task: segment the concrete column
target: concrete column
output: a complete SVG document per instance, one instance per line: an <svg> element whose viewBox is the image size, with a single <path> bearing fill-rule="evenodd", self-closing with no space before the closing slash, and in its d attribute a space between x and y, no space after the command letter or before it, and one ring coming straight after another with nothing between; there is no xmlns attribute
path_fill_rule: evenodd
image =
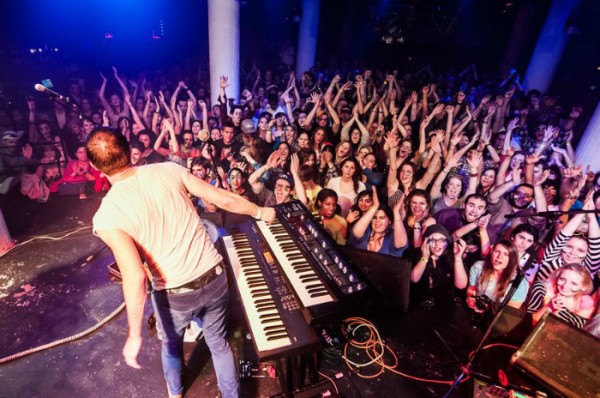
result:
<svg viewBox="0 0 600 398"><path fill-rule="evenodd" d="M596 171L600 170L600 157L598 153L598 148L600 148L600 102L599 102L591 119L580 141L577 146L576 152L577 164L590 165L592 170Z"/></svg>
<svg viewBox="0 0 600 398"><path fill-rule="evenodd" d="M320 0L302 0L302 13L299 30L297 52L296 75L299 80L302 73L313 67L315 63L318 31L320 8Z"/></svg>
<svg viewBox="0 0 600 398"><path fill-rule="evenodd" d="M239 78L240 63L239 58L239 0L208 0L208 26L210 75L211 105L215 104L219 95L219 77L223 75L228 76L229 87L225 90L229 98L233 98L238 102L240 93Z"/></svg>
<svg viewBox="0 0 600 398"><path fill-rule="evenodd" d="M568 34L566 30L566 22L575 7L579 4L579 0L553 0L552 4L546 17L545 22L537 42L536 47L530 61L524 80L524 86L526 90L536 89L541 91L542 93L546 92L549 88L568 39Z"/></svg>

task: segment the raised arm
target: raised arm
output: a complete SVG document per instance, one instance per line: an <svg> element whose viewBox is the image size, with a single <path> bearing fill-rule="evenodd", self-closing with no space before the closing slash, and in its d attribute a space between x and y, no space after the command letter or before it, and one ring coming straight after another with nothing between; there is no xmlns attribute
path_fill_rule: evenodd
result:
<svg viewBox="0 0 600 398"><path fill-rule="evenodd" d="M375 186L372 187L373 195L373 203L370 209L363 213L363 214L353 227L351 233L355 238L360 239L363 237L380 205Z"/></svg>
<svg viewBox="0 0 600 398"><path fill-rule="evenodd" d="M309 203L307 198L305 189L299 175L299 163L300 165L298 155L295 153L290 156L290 172L293 178L294 182L294 188L296 195L297 199L301 201L305 206Z"/></svg>
<svg viewBox="0 0 600 398"><path fill-rule="evenodd" d="M408 243L408 239L405 227L403 221L401 208L405 202L399 199L393 206L393 220L394 242L394 247L398 249L405 247ZM373 195L376 196L376 193Z"/></svg>

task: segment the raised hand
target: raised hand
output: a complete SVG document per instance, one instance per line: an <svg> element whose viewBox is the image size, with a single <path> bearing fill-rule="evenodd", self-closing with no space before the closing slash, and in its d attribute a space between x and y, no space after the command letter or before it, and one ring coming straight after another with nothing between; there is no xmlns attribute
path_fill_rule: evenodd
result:
<svg viewBox="0 0 600 398"><path fill-rule="evenodd" d="M245 89L244 89L242 93L243 97L245 98L247 102L249 102L251 101L253 97L251 92L249 90Z"/></svg>
<svg viewBox="0 0 600 398"><path fill-rule="evenodd" d="M515 118L510 120L507 126L507 130L511 131L515 129L519 126L519 118Z"/></svg>
<svg viewBox="0 0 600 398"><path fill-rule="evenodd" d="M385 142L391 150L393 150L397 148L399 143L399 139L396 135L389 132L383 137Z"/></svg>
<svg viewBox="0 0 600 398"><path fill-rule="evenodd" d="M22 154L25 159L31 159L33 153L33 149L31 145L29 144L25 144L22 148Z"/></svg>
<svg viewBox="0 0 600 398"><path fill-rule="evenodd" d="M352 87L352 83L353 82L349 81L347 82L343 85L342 86L340 89L343 91L347 91L351 89Z"/></svg>
<svg viewBox="0 0 600 398"><path fill-rule="evenodd" d="M550 175L550 171L551 170L547 169L543 171L541 176L540 177L537 181L534 181L534 186L542 186L543 183L547 180L549 175Z"/></svg>
<svg viewBox="0 0 600 398"><path fill-rule="evenodd" d="M221 89L225 89L226 88L230 85L228 82L228 77L223 75L224 76L220 76L219 82L219 86Z"/></svg>
<svg viewBox="0 0 600 398"><path fill-rule="evenodd" d="M266 164L267 165L271 168L275 168L278 166L279 160L280 157L282 152L281 149L276 149L278 150L273 151L269 157L268 158Z"/></svg>
<svg viewBox="0 0 600 398"><path fill-rule="evenodd" d="M453 168L457 166L459 164L461 157L462 157L460 153L456 152L446 161L445 167Z"/></svg>
<svg viewBox="0 0 600 398"><path fill-rule="evenodd" d="M379 199L377 193L376 188L373 184L372 188L372 192L373 202L372 208L377 209L379 209L380 205Z"/></svg>
<svg viewBox="0 0 600 398"><path fill-rule="evenodd" d="M346 217L346 221L348 224L352 224L353 223L357 220L359 219L360 213L358 210L356 210L348 213Z"/></svg>
<svg viewBox="0 0 600 398"><path fill-rule="evenodd" d="M444 109L445 105L442 103L440 103L433 109L432 114L433 115L437 115L441 113Z"/></svg>
<svg viewBox="0 0 600 398"><path fill-rule="evenodd" d="M453 249L454 255L457 256L461 256L463 255L465 251L467 246L466 242L462 239L458 239L458 240L454 242Z"/></svg>
<svg viewBox="0 0 600 398"><path fill-rule="evenodd" d="M481 217L477 220L477 225L479 229L479 230L483 230L487 228L488 225L491 218L491 214L488 214Z"/></svg>
<svg viewBox="0 0 600 398"><path fill-rule="evenodd" d="M546 156L535 153L532 154L525 157L527 158L525 160L527 164L535 164L539 162L540 160L545 158Z"/></svg>
<svg viewBox="0 0 600 398"><path fill-rule="evenodd" d="M198 100L198 104L199 106L202 110L206 109L206 102L202 100Z"/></svg>
<svg viewBox="0 0 600 398"><path fill-rule="evenodd" d="M99 72L101 79L102 77L103 83L105 83L107 82L107 79L102 72Z"/></svg>
<svg viewBox="0 0 600 398"><path fill-rule="evenodd" d="M112 66L112 68L114 76L118 78L118 71L116 67L114 66Z"/></svg>
<svg viewBox="0 0 600 398"><path fill-rule="evenodd" d="M290 157L290 172L293 174L297 174L299 170L300 164L299 158L297 154L298 153L293 153Z"/></svg>
<svg viewBox="0 0 600 398"><path fill-rule="evenodd" d="M483 159L482 154L481 152L476 152L475 154L466 160L467 163L470 167L471 172L474 173L478 171L479 167L481 164Z"/></svg>

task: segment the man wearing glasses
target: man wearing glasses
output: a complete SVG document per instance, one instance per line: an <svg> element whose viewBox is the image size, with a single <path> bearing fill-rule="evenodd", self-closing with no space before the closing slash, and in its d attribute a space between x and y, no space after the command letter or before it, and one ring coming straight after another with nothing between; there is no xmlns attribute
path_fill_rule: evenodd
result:
<svg viewBox="0 0 600 398"><path fill-rule="evenodd" d="M528 223L540 231L544 228L546 223L545 218L541 217L535 217L535 213L547 211L547 204L540 181L534 185L525 183L519 184L514 187L514 181L509 181L501 185L489 194L487 198L488 202L488 210L491 216L488 226L488 231L491 242L495 242L505 236L509 236L511 231L519 224ZM514 214L518 212L522 216L515 218L506 218L505 216ZM514 188L507 197L503 197L513 186Z"/></svg>

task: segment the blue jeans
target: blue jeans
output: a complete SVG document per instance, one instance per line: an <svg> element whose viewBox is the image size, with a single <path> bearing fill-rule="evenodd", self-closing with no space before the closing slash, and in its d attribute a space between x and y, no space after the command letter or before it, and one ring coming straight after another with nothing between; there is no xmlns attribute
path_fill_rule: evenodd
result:
<svg viewBox="0 0 600 398"><path fill-rule="evenodd" d="M202 320L204 338L211 353L219 388L224 398L238 397L238 381L233 354L227 339L227 311L229 300L226 272L224 270L219 276L203 288L190 292L178 294L168 294L163 291L154 291L152 295L152 301L156 314L156 318L163 330L162 351L161 355L164 375L170 393L174 395L183 393L183 337L186 328L195 316Z"/></svg>

